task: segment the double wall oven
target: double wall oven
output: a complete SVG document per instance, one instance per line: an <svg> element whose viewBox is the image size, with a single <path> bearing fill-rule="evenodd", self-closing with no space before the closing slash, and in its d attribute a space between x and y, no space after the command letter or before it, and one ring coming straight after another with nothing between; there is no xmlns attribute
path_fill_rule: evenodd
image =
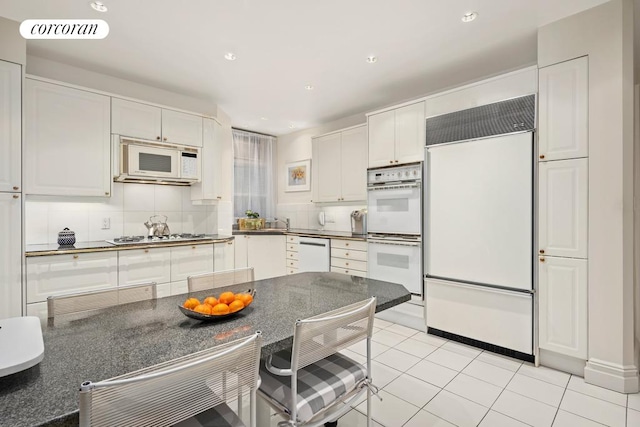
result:
<svg viewBox="0 0 640 427"><path fill-rule="evenodd" d="M412 293L421 297L423 295L421 241L422 185L422 163L409 164L368 170L368 274L370 278L401 284Z"/></svg>

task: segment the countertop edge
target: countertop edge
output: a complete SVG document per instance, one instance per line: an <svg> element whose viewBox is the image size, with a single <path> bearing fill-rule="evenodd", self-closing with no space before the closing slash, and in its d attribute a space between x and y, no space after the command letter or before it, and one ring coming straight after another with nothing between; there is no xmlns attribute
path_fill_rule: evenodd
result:
<svg viewBox="0 0 640 427"><path fill-rule="evenodd" d="M366 241L366 235L356 236L348 236L337 234L338 233L347 233L338 231L333 233L330 231L311 230L306 233L304 230L294 231L282 229L281 231L279 230L233 230L232 234L235 236L244 235L289 235L305 237L328 238L359 241Z"/></svg>

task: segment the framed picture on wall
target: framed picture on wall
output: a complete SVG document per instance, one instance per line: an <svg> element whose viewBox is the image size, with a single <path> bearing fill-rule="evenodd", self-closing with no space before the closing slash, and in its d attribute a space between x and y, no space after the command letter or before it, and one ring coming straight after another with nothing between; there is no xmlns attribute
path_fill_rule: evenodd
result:
<svg viewBox="0 0 640 427"><path fill-rule="evenodd" d="M310 172L311 159L299 161L285 164L287 178L285 190L287 192L307 191L311 190L310 183L311 176Z"/></svg>

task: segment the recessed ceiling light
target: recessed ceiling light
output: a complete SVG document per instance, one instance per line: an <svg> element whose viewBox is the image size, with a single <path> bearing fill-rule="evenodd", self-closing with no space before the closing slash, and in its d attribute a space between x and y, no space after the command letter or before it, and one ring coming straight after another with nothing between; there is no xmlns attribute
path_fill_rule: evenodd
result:
<svg viewBox="0 0 640 427"><path fill-rule="evenodd" d="M228 61L233 61L237 59L236 55L234 53L230 52L229 52L224 55L225 59L230 60Z"/></svg>
<svg viewBox="0 0 640 427"><path fill-rule="evenodd" d="M464 23L473 21L477 18L478 14L477 12L468 12L463 15L461 19Z"/></svg>
<svg viewBox="0 0 640 427"><path fill-rule="evenodd" d="M314 89L314 86L309 84L310 85L306 85L305 88L306 90L310 90L309 91Z"/></svg>
<svg viewBox="0 0 640 427"><path fill-rule="evenodd" d="M377 57L372 55L373 56L369 56L366 58L366 62L369 63L373 63L377 62Z"/></svg>
<svg viewBox="0 0 640 427"><path fill-rule="evenodd" d="M102 2L96 1L92 2L91 1L90 5L93 9L99 12L107 12L108 9Z"/></svg>
<svg viewBox="0 0 640 427"><path fill-rule="evenodd" d="M290 124L289 127L290 128L292 129L296 127L295 126L294 124Z"/></svg>
<svg viewBox="0 0 640 427"><path fill-rule="evenodd" d="M261 120L266 121L269 119L266 117L261 117Z"/></svg>

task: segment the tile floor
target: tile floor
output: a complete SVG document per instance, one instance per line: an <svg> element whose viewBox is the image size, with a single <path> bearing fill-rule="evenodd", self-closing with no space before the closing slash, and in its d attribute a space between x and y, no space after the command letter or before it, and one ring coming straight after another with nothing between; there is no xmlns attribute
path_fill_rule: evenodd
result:
<svg viewBox="0 0 640 427"><path fill-rule="evenodd" d="M380 388L381 401L374 397L372 401L372 416L376 427L478 426L483 427L528 426L585 427L592 426L640 427L640 394L626 395L587 384L579 377L542 367L536 368L532 365L429 335L423 332L376 318L372 346L373 359L372 366L374 383ZM366 402L359 402L354 409L341 418L338 425L342 427L360 427L366 425ZM357 361L364 361L365 343L358 343L343 352ZM272 425L277 425L278 417L274 417Z"/></svg>

